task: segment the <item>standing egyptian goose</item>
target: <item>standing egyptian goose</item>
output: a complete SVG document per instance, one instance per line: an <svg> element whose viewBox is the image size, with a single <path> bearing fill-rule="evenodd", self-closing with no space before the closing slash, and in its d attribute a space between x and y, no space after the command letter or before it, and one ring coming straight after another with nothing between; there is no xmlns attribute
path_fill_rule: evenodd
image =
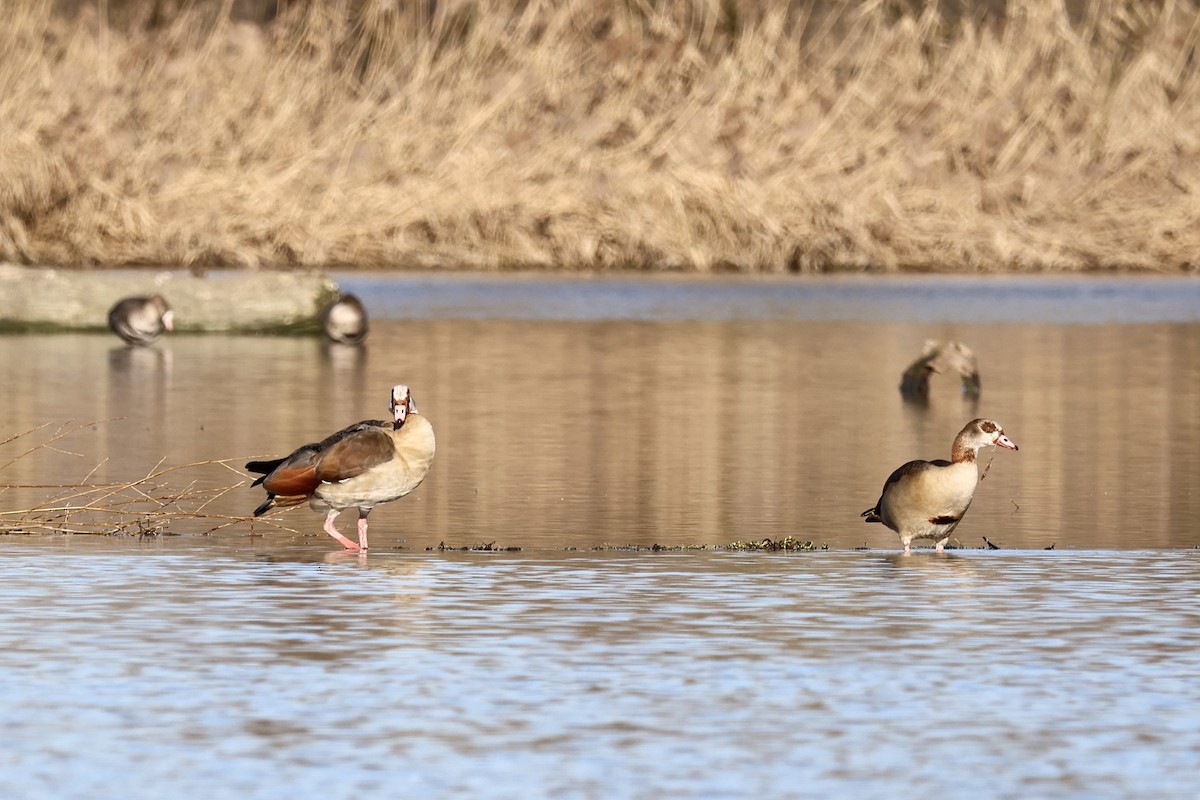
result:
<svg viewBox="0 0 1200 800"><path fill-rule="evenodd" d="M435 452L435 439L431 423L419 413L408 387L400 384L393 387L389 404L393 421L372 420L356 423L317 443L306 444L284 458L246 463L246 470L263 474L252 485L263 484L268 497L253 513L257 517L278 506L296 505L307 500L314 510L327 512L324 530L347 549L364 551L368 549L367 517L373 506L395 500L413 491L428 474ZM358 508L358 544L353 542L338 531L334 523L339 512L352 507Z"/></svg>
<svg viewBox="0 0 1200 800"><path fill-rule="evenodd" d="M166 301L161 295L131 297L120 300L110 310L108 316L108 324L111 330L127 343L135 345L149 345L159 337L164 330L169 331L173 330L173 313Z"/></svg>
<svg viewBox="0 0 1200 800"><path fill-rule="evenodd" d="M368 323L366 311L360 300L354 294L346 294L327 306L322 313L322 328L327 337L332 341L343 344L358 344L364 340L368 332Z"/></svg>
<svg viewBox="0 0 1200 800"><path fill-rule="evenodd" d="M994 445L1016 451L1019 447L1007 437L999 424L990 420L976 419L966 425L954 440L950 461L910 461L893 472L886 481L877 504L861 514L869 522L880 522L898 533L905 553L909 553L912 539L930 539L936 541L936 549L939 553L969 507L979 479L976 457L980 448Z"/></svg>

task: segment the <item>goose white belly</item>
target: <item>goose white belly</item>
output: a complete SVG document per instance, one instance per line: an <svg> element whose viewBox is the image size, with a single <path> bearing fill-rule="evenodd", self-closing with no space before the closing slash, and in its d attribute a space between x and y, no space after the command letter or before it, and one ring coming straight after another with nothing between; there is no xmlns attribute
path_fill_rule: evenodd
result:
<svg viewBox="0 0 1200 800"><path fill-rule="evenodd" d="M955 463L943 466L930 464L927 468L907 474L889 488L880 502L880 517L886 526L909 538L942 540L949 536L969 507L978 481L978 472L974 461Z"/></svg>

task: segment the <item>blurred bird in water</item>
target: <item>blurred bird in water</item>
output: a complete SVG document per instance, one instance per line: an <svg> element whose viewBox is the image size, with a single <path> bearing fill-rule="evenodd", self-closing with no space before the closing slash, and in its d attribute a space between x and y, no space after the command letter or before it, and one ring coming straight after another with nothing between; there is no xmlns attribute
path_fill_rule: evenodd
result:
<svg viewBox="0 0 1200 800"><path fill-rule="evenodd" d="M133 345L148 345L155 341L163 332L173 330L173 313L167 302L161 295L157 295L130 297L121 300L110 309L108 316L108 325L113 332L126 342Z"/></svg>
<svg viewBox="0 0 1200 800"><path fill-rule="evenodd" d="M354 294L346 294L326 307L322 314L322 328L327 337L334 342L345 344L358 344L366 338L368 331L368 323L367 314L361 301Z"/></svg>
<svg viewBox="0 0 1200 800"><path fill-rule="evenodd" d="M982 391L976 355L964 344L957 341L949 341L944 344L932 339L926 341L921 354L903 373L900 390L905 400L924 403L928 401L930 375L937 373L956 373L960 376L962 393L971 398L977 398Z"/></svg>

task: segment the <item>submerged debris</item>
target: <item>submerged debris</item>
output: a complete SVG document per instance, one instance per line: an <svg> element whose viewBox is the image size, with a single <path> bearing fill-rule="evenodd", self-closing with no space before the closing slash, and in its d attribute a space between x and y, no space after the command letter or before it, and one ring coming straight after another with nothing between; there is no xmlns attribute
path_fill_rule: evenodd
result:
<svg viewBox="0 0 1200 800"><path fill-rule="evenodd" d="M791 536L778 540L767 538L757 541L736 541L725 546L726 550L743 551L764 551L768 552L787 551L801 551L828 550L828 545L824 544L817 548L812 541L804 540L799 540Z"/></svg>
<svg viewBox="0 0 1200 800"><path fill-rule="evenodd" d="M523 549L518 546L497 546L495 541L477 543L470 546L459 546L447 545L443 540L437 547L427 547L425 551L452 552L518 552Z"/></svg>
<svg viewBox="0 0 1200 800"><path fill-rule="evenodd" d="M688 544L678 545L663 545L656 543L649 545L636 545L632 544L622 545L613 545L609 543L603 543L590 549L594 552L609 551L634 552L667 552L690 551L701 551L709 549L707 545Z"/></svg>

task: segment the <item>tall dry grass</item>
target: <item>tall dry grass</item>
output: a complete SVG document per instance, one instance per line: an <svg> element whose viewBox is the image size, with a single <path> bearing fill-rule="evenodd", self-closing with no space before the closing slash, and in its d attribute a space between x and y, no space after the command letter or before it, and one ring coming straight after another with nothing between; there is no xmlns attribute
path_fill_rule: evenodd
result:
<svg viewBox="0 0 1200 800"><path fill-rule="evenodd" d="M45 0L9 0L10 18L0 37L0 259L60 265L153 264L287 266L795 271L855 270L1066 271L1118 268L1195 273L1200 255L1200 109L1196 61L1200 16L1189 2L1096 1L1087 19L1072 22L1059 1L1012 0L1006 17L950 23L932 10L915 16L884 0L838 5L818 18L801 5L725 0L665 3L588 0L408 3L391 0L341 0L292 6L266 26L230 22L230 5L181 13L165 25L115 28L94 12L60 19Z"/></svg>

